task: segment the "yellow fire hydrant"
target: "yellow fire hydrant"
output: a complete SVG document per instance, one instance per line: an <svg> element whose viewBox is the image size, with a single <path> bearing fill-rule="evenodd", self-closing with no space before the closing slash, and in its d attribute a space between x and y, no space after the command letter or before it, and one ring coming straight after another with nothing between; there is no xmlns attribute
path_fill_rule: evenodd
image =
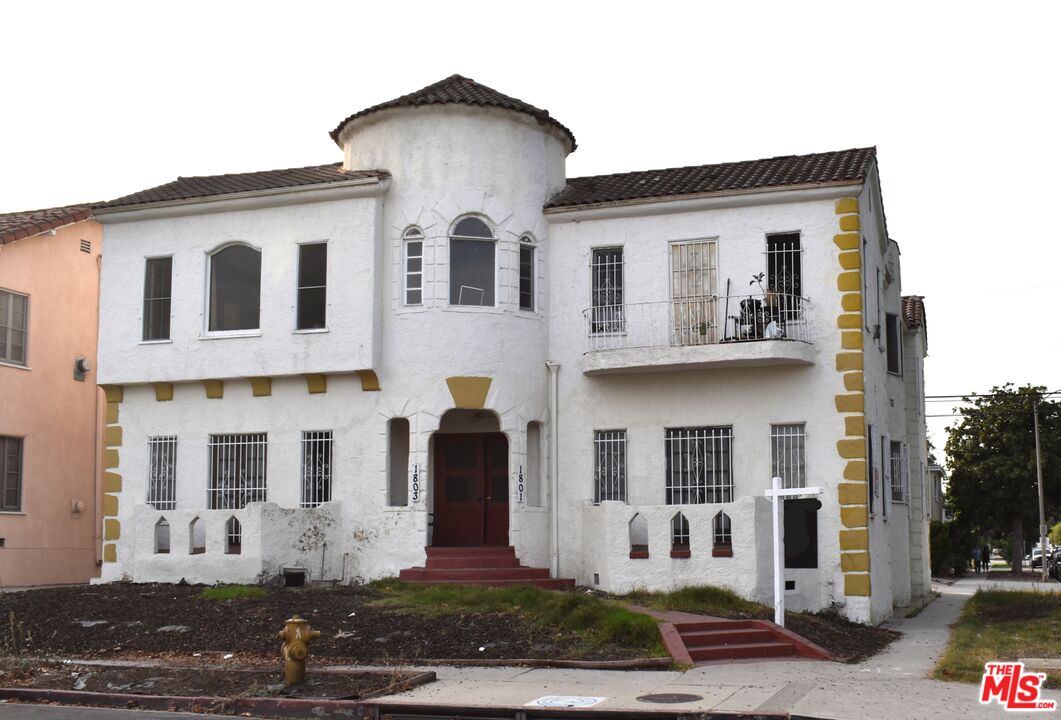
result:
<svg viewBox="0 0 1061 720"><path fill-rule="evenodd" d="M285 663L285 688L300 683L304 682L308 653L308 643L322 634L318 631L312 630L308 621L296 615L285 621L285 628L278 634L283 643L281 650Z"/></svg>

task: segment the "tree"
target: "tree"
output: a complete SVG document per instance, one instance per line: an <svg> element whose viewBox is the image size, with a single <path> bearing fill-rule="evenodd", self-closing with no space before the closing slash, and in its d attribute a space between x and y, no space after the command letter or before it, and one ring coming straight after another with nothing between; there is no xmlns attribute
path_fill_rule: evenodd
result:
<svg viewBox="0 0 1061 720"><path fill-rule="evenodd" d="M964 400L972 405L960 410L962 417L958 424L948 429L946 448L951 472L948 493L955 520L974 532L995 537L1011 536L1013 573L1019 574L1025 538L1033 536L1038 537L1038 506L1033 411L1034 401L1039 400L1040 438L1045 499L1048 518L1061 503L1061 406L1042 397L1046 388L1029 386L1015 388L1009 383L995 388L990 395Z"/></svg>

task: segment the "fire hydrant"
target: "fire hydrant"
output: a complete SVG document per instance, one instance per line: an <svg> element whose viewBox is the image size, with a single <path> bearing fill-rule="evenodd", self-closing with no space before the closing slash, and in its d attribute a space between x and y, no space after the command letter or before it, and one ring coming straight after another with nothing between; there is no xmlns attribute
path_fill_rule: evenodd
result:
<svg viewBox="0 0 1061 720"><path fill-rule="evenodd" d="M285 621L285 628L277 636L284 642L281 649L285 664L285 688L300 683L304 682L308 653L308 643L322 634L318 631L312 630L308 621L296 615Z"/></svg>

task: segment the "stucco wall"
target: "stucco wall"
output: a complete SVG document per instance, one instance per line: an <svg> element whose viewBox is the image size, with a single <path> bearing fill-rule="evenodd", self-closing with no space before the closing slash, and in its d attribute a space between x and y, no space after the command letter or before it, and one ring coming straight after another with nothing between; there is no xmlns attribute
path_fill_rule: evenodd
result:
<svg viewBox="0 0 1061 720"><path fill-rule="evenodd" d="M0 533L5 545L0 550L0 583L6 586L83 582L97 573L99 522L100 407L96 382L96 337L98 282L98 263L102 242L101 227L94 222L85 221L57 229L54 235L43 234L0 246L0 288L29 296L29 325L26 367L0 364L0 435L23 437L22 501L20 513L0 513ZM87 358L92 367L82 383L74 380L74 364L77 357ZM91 252L81 252L81 240L91 242ZM83 510L76 512L73 503L83 503Z"/></svg>

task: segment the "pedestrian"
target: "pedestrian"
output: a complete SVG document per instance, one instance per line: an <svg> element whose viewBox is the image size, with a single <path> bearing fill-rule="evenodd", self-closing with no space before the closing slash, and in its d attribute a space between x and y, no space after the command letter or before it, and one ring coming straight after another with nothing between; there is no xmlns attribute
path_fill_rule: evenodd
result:
<svg viewBox="0 0 1061 720"><path fill-rule="evenodd" d="M991 550L989 545L985 544L982 549L982 563L984 570L985 574L989 573L991 565L990 559L991 555Z"/></svg>
<svg viewBox="0 0 1061 720"><path fill-rule="evenodd" d="M974 546L972 550L972 556L975 574L979 574L981 569L981 548Z"/></svg>

